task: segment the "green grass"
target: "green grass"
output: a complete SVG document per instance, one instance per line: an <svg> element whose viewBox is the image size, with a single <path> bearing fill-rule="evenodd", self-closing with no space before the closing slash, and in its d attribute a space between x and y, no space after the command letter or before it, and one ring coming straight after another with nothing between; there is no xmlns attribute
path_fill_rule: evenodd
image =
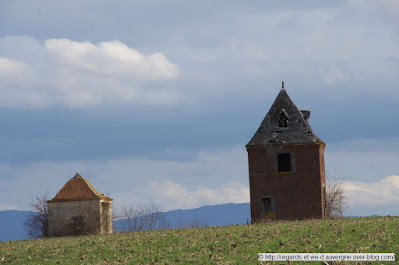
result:
<svg viewBox="0 0 399 265"><path fill-rule="evenodd" d="M110 235L99 235L4 242L0 242L0 264L150 264L288 264L283 262L267 263L259 263L256 255L261 252L330 253L376 253L387 252L396 254L396 260L399 260L399 217L374 217L370 218L322 220L288 221L269 222L260 224L156 231L152 231L128 233L118 233ZM349 262L344 264L399 264L397 261L392 263ZM307 264L298 262L290 264ZM313 262L314 265L322 262Z"/></svg>

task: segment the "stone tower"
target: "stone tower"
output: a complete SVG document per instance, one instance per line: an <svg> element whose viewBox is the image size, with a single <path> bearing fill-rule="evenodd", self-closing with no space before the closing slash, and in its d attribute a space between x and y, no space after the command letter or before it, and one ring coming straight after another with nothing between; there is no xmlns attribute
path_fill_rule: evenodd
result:
<svg viewBox="0 0 399 265"><path fill-rule="evenodd" d="M269 111L263 120L259 128L246 146L248 154L251 214L252 221L256 221L261 218L284 219L325 218L325 176L324 155L325 143L316 136L308 121L310 114L310 110L299 110L292 101L286 91L283 82L283 86Z"/></svg>
<svg viewBox="0 0 399 265"><path fill-rule="evenodd" d="M98 192L87 180L77 173L74 177L69 180L61 189L54 198L48 201L49 236L62 236L86 234L105 234L112 233L112 199Z"/></svg>

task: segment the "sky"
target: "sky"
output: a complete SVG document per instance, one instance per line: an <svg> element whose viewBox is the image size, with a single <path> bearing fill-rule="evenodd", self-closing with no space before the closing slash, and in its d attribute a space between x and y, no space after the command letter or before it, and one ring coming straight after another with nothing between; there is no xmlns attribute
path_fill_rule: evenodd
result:
<svg viewBox="0 0 399 265"><path fill-rule="evenodd" d="M89 180L97 190L113 198L115 207L154 202L166 210L194 208L205 205L249 202L248 164L245 146L256 131L278 93L284 79L286 91L300 109L311 109L310 123L314 131L326 144L326 167L328 175L340 177L348 199L347 215L399 215L399 121L397 117L399 101L399 0L277 1L194 1L178 0L130 1L88 0L84 1L0 0L0 210L16 209L27 210L33 198L46 192L52 197L77 171Z"/></svg>

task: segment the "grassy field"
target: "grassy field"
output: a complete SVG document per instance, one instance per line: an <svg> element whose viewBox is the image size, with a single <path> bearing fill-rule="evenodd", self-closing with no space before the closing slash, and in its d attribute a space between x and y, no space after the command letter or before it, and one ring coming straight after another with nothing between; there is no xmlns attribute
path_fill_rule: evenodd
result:
<svg viewBox="0 0 399 265"><path fill-rule="evenodd" d="M373 253L384 252L395 253L397 261L399 257L399 217L374 217L370 218L266 222L262 224L170 230L127 233L120 233L109 235L83 236L20 241L0 242L0 264L289 264L284 262L264 263L258 262L257 253L262 252L272 252L351 253ZM376 263L365 262L361 263L349 262L345 264L398 264L398 261L389 263L375 262ZM290 264L307 264L299 262ZM313 262L314 265L322 262ZM344 264L335 262L332 264Z"/></svg>

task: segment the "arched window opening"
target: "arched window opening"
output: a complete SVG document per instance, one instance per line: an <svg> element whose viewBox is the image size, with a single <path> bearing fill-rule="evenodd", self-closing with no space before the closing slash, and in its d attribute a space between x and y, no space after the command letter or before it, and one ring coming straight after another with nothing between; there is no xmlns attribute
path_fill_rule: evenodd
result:
<svg viewBox="0 0 399 265"><path fill-rule="evenodd" d="M289 117L285 110L283 109L282 109L278 117L278 127L289 127Z"/></svg>

